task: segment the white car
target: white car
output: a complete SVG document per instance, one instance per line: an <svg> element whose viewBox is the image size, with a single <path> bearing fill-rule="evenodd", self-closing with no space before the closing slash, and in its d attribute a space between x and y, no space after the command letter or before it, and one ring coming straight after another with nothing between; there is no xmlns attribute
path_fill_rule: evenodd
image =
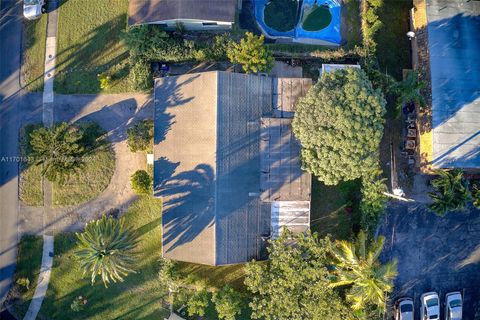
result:
<svg viewBox="0 0 480 320"><path fill-rule="evenodd" d="M445 297L445 319L448 320L461 320L462 318L462 298L461 293L457 291L458 292L455 292L447 293Z"/></svg>
<svg viewBox="0 0 480 320"><path fill-rule="evenodd" d="M397 308L395 314L395 320L414 320L414 307L413 300L410 298L402 298L397 301Z"/></svg>
<svg viewBox="0 0 480 320"><path fill-rule="evenodd" d="M40 17L45 11L45 0L24 0L23 5L23 13L25 18L29 20L34 20L40 18Z"/></svg>
<svg viewBox="0 0 480 320"><path fill-rule="evenodd" d="M440 319L440 308L439 297L437 293L435 292L427 292L429 293L424 293L421 297L421 320L436 320Z"/></svg>

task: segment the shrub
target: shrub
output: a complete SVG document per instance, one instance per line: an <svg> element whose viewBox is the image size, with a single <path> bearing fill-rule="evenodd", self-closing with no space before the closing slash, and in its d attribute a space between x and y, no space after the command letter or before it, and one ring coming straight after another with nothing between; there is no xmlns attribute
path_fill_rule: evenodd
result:
<svg viewBox="0 0 480 320"><path fill-rule="evenodd" d="M153 120L145 120L136 124L132 127L127 130L127 143L131 151L134 152L140 151L143 152L151 153L153 149Z"/></svg>
<svg viewBox="0 0 480 320"><path fill-rule="evenodd" d="M215 36L214 40L212 45L204 49L205 55L205 59L211 61L220 61L229 59L227 55L233 44L233 42L230 38L229 34L225 33L220 35Z"/></svg>
<svg viewBox="0 0 480 320"><path fill-rule="evenodd" d="M87 299L85 299L81 296L79 296L71 303L70 307L72 311L77 312L83 311L87 303Z"/></svg>
<svg viewBox="0 0 480 320"><path fill-rule="evenodd" d="M383 194L388 190L385 183L386 179L381 177L381 169L377 169L373 170L362 178L362 188L361 186L362 199L360 204L361 220L360 222L363 229L372 233L376 230L381 216L384 213L387 201L387 197Z"/></svg>
<svg viewBox="0 0 480 320"><path fill-rule="evenodd" d="M152 179L148 173L144 170L138 170L132 175L131 179L132 187L135 192L140 195L151 195L152 191Z"/></svg>
<svg viewBox="0 0 480 320"><path fill-rule="evenodd" d="M220 291L214 292L212 297L212 301L215 305L215 308L218 314L219 319L231 320L235 320L235 316L240 314L241 310L242 300L239 294L231 287L229 285L225 285Z"/></svg>
<svg viewBox="0 0 480 320"><path fill-rule="evenodd" d="M475 184L472 189L472 192L473 204L476 208L480 209L480 188Z"/></svg>
<svg viewBox="0 0 480 320"><path fill-rule="evenodd" d="M251 73L266 72L270 71L274 63L274 59L272 54L264 45L264 36L257 37L252 32L247 32L244 38L241 39L240 43L236 43L232 45L231 50L228 51L228 58L233 63L242 65L243 70L247 73Z"/></svg>
<svg viewBox="0 0 480 320"><path fill-rule="evenodd" d="M25 277L23 277L18 279L17 278L16 284L20 286L28 291L30 286L30 282L29 278Z"/></svg>
<svg viewBox="0 0 480 320"><path fill-rule="evenodd" d="M469 182L464 178L462 170L458 169L450 170L439 170L434 171L438 176L436 179L432 180L432 185L435 191L428 193L434 203L429 204L429 209L436 213L437 215L442 216L448 211L454 211L464 209L467 203L470 199Z"/></svg>
<svg viewBox="0 0 480 320"><path fill-rule="evenodd" d="M205 315L205 311L208 306L208 292L204 289L201 290L195 293L188 299L187 304L187 311L189 316L193 316L196 315L201 317Z"/></svg>
<svg viewBox="0 0 480 320"><path fill-rule="evenodd" d="M132 63L132 58L130 63L131 67L130 66L131 79L133 86L135 90L145 91L151 89L153 86L153 78L151 72L149 63L142 59L138 59L138 60Z"/></svg>
<svg viewBox="0 0 480 320"><path fill-rule="evenodd" d="M110 87L111 77L109 75L103 74L98 74L97 77L99 81L101 90L102 89L108 89Z"/></svg>

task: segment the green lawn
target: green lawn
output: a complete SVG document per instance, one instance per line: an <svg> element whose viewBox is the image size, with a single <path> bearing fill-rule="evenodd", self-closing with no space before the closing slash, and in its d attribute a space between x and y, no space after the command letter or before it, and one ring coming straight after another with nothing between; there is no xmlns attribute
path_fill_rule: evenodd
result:
<svg viewBox="0 0 480 320"><path fill-rule="evenodd" d="M297 22L297 18L298 0L272 0L265 5L264 14L264 21L266 25L278 31L283 32L291 30L294 28Z"/></svg>
<svg viewBox="0 0 480 320"><path fill-rule="evenodd" d="M98 148L90 155L86 156L84 164L77 172L69 177L62 183L52 183L52 202L54 206L61 206L74 205L84 203L97 197L107 188L113 175L115 168L115 155L109 143Z"/></svg>
<svg viewBox="0 0 480 320"><path fill-rule="evenodd" d="M19 299L14 303L12 311L17 318L22 320L27 311L36 286L37 281L40 270L42 255L43 239L38 236L23 236L19 244L17 259L16 271L14 279L16 281L21 278L28 278L30 282L29 290L15 284L12 292L16 292L20 294Z"/></svg>
<svg viewBox="0 0 480 320"><path fill-rule="evenodd" d="M329 234L338 239L347 239L351 236L352 230L355 226L357 217L355 213L358 206L357 200L360 186L358 182L343 182L336 186L327 186L313 177L312 182L311 223L311 230L317 232L322 236Z"/></svg>
<svg viewBox="0 0 480 320"><path fill-rule="evenodd" d="M362 39L360 24L360 11L359 0L344 0L343 3L342 13L342 17L343 23L341 27L342 31L342 37L347 41L346 48L352 48L361 45Z"/></svg>
<svg viewBox="0 0 480 320"><path fill-rule="evenodd" d="M19 198L25 205L34 206L43 206L43 192L41 175L42 167L34 164L34 161L22 161L20 165L19 194ZM30 134L34 129L39 127L41 125L35 124L27 125L20 130L20 153L22 157L28 157L30 152L29 147Z"/></svg>
<svg viewBox="0 0 480 320"><path fill-rule="evenodd" d="M31 21L24 19L24 38L23 45L24 47L22 72L26 87L27 90L33 92L39 92L43 90L43 78L45 58L46 32L48 16L45 14L38 20Z"/></svg>
<svg viewBox="0 0 480 320"><path fill-rule="evenodd" d="M40 312L40 319L70 320L81 319L162 319L169 314L163 307L162 300L166 297L167 289L161 286L158 279L159 259L161 255L161 201L151 197L142 197L131 205L125 214L126 223L136 229L142 235L139 245L139 262L137 267L138 273L130 274L123 283L112 284L106 289L101 282L91 286L88 277L82 277L82 271L74 254L76 239L73 234L62 234L55 236L55 253L51 278L47 294ZM243 266L239 265L216 268L200 265L181 263L179 269L182 273L191 274L205 281L209 285L220 287L228 283L242 291L241 284L243 280ZM87 306L81 313L75 313L70 309L70 305L77 296L85 297L88 301ZM208 311L209 319L218 319L211 305Z"/></svg>
<svg viewBox="0 0 480 320"><path fill-rule="evenodd" d="M120 38L122 31L126 29L128 0L62 0L59 10L57 56L56 64L57 72L55 79L55 93L94 93L103 92L113 93L133 91L129 78L128 52ZM107 89L101 90L96 76L101 73L105 73L112 77L111 86Z"/></svg>
<svg viewBox="0 0 480 320"><path fill-rule="evenodd" d="M410 42L405 34L409 29L409 11L412 7L412 1L408 0L403 1L393 0L384 0L384 3L378 12L380 19L383 23L383 27L379 30L376 36L377 46L377 56L381 70L387 72L392 75L398 80L402 80L402 69L409 69L411 64L410 47Z"/></svg>
<svg viewBox="0 0 480 320"><path fill-rule="evenodd" d="M304 13L304 20L302 24L303 29L307 31L318 31L323 29L330 24L332 20L332 16L328 7L315 5L307 12L306 10Z"/></svg>

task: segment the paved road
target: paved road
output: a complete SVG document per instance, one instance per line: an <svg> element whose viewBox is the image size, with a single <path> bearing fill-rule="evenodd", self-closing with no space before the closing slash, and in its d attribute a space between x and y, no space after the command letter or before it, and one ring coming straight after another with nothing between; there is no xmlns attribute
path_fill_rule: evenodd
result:
<svg viewBox="0 0 480 320"><path fill-rule="evenodd" d="M426 210L424 206L411 205L400 205L390 207L379 232L386 237L386 241L382 259L387 260L397 257L399 274L395 282L394 300L403 296L408 296L414 298L416 313L416 320L420 320L420 295L429 291L436 291L440 296L442 307L441 313L443 314L443 302L446 293L454 291L462 291L464 299L464 320L480 320L480 210L471 208L462 212L452 212L443 217L439 217Z"/></svg>
<svg viewBox="0 0 480 320"><path fill-rule="evenodd" d="M0 306L3 302L11 282L15 266L17 237L18 202L18 160L5 158L18 156L18 132L21 107L19 103L23 95L20 89L20 62L22 23L22 11L21 0L0 0L0 78Z"/></svg>

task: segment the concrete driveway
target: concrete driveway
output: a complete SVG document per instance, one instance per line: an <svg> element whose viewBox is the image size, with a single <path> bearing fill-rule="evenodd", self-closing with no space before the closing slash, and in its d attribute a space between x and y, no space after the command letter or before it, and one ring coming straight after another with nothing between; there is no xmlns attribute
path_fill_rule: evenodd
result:
<svg viewBox="0 0 480 320"><path fill-rule="evenodd" d="M441 319L444 319L443 310L443 302L446 293L453 291L462 291L464 295L464 320L480 319L480 211L472 207L464 212L449 213L444 217L439 217L429 211L422 205L395 205L390 207L382 225L380 229L380 234L385 236L386 240L385 247L381 257L384 261L394 258L398 259L398 268L399 274L396 280L393 301L403 296L413 297L415 305L416 319L420 319L420 295L429 291L436 291L440 296L442 304Z"/></svg>

